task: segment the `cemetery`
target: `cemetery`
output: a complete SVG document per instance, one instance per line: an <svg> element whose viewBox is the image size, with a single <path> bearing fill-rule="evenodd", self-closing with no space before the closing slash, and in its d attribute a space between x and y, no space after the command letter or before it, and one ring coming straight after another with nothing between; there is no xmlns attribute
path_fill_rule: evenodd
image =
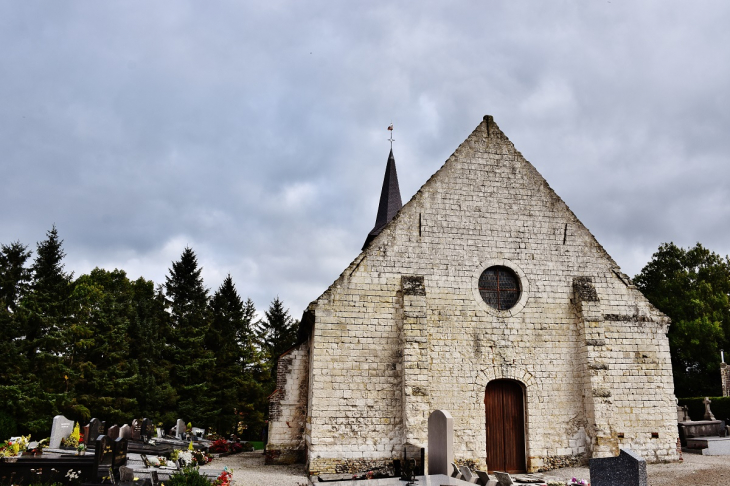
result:
<svg viewBox="0 0 730 486"><path fill-rule="evenodd" d="M204 428L188 427L181 418L167 433L160 427L155 426L151 419L134 420L129 424L107 426L101 419L93 418L83 427L61 415L54 417L50 438L31 442L30 436L10 438L0 452L0 484L6 485L25 484L116 484L154 486L168 480L174 475L190 475L203 477L207 482L225 486L230 483L230 474L221 467L221 471L213 470L199 471L197 467L207 465L216 457L249 449L246 443L230 442L220 438L214 441L207 439Z"/></svg>

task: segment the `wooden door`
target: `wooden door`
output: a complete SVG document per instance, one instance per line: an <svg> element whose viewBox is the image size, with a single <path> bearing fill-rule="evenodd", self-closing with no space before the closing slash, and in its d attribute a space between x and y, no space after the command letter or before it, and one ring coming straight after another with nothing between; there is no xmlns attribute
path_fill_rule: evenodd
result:
<svg viewBox="0 0 730 486"><path fill-rule="evenodd" d="M508 380L495 380L488 383L485 396L486 420L486 460L489 472L497 470L512 473L519 473L526 472L525 459L524 414L523 389L516 381Z"/></svg>

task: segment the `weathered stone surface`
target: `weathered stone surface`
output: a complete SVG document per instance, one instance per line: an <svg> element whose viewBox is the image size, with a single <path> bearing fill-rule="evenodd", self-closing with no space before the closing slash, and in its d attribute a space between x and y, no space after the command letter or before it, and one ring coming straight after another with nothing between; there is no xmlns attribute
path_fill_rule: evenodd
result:
<svg viewBox="0 0 730 486"><path fill-rule="evenodd" d="M310 471L336 473L386 463L401 457L404 444L424 447L427 441L427 421L430 410L449 410L454 420L454 454L456 461L471 461L480 468L486 466L485 391L488 381L505 378L519 381L525 389L527 469L533 471L618 454L619 448L628 447L652 461L677 460L676 414L667 332L669 320L654 308L620 271L617 265L530 163L525 160L488 116L329 288L307 308L313 317L299 351L307 356L306 368L293 367L284 379L296 384L291 393L275 394L272 401L281 410L271 425L271 444L306 452ZM521 293L517 306L499 311L486 304L478 292L478 278L489 266L507 266L520 278ZM303 411L293 423L285 409Z"/></svg>
<svg viewBox="0 0 730 486"><path fill-rule="evenodd" d="M50 448L56 448L60 447L62 439L69 437L73 430L75 423L73 420L68 419L62 415L58 415L54 417L52 424L52 429L49 444Z"/></svg>

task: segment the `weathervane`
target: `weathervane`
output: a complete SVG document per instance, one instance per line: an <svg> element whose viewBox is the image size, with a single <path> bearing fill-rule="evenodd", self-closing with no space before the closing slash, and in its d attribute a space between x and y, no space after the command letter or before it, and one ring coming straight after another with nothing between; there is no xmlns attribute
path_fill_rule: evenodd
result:
<svg viewBox="0 0 730 486"><path fill-rule="evenodd" d="M392 146L394 139L392 138L393 130L393 123L392 123L388 126L387 130L388 129L390 133L390 138L386 140L390 141L391 147L390 147L392 151Z"/></svg>

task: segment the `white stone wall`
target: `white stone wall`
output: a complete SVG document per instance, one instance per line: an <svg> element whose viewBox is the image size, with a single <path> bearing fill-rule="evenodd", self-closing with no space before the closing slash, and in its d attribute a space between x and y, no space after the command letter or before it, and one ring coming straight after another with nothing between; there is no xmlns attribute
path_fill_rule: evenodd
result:
<svg viewBox="0 0 730 486"><path fill-rule="evenodd" d="M278 359L277 380L277 387L270 398L269 415L270 424L265 458L267 464L283 464L299 462L305 459L305 440L304 436L307 411L307 401L309 370L309 350L308 343L303 343L286 352Z"/></svg>
<svg viewBox="0 0 730 486"><path fill-rule="evenodd" d="M676 426L666 318L651 307L587 230L488 117L480 125L369 246L310 308L316 314L311 346L310 386L306 436L310 471L321 473L352 469L401 456L404 443L425 444L426 419L431 410L448 410L454 418L455 458L485 464L484 392L489 379L502 378L518 379L526 389L527 469L548 468L584 460L594 451L604 454L628 446L649 460L676 460ZM482 270L492 265L508 265L522 278L523 298L511 311L494 311L483 302L474 287ZM574 296L573 281L578 277L590 277L598 301L583 304ZM408 295L403 278L422 277L425 296ZM592 342L592 335L602 335L603 343Z"/></svg>

